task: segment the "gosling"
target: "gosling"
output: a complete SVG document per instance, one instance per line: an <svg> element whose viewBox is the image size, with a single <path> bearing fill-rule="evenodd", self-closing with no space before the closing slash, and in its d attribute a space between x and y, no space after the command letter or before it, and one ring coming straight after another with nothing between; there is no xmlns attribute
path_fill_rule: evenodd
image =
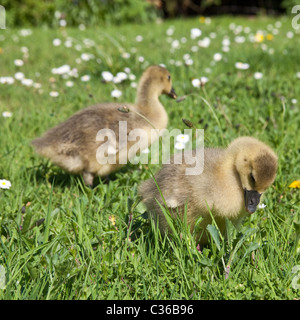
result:
<svg viewBox="0 0 300 320"><path fill-rule="evenodd" d="M32 144L38 154L49 159L55 164L68 172L75 174L82 174L85 184L92 187L95 176L106 176L124 166L132 155L127 152L129 148L134 144L131 142L127 143L127 135L134 129L141 129L147 132L147 137L140 142L140 146L144 148L148 147L150 138L152 126L158 129L163 129L167 127L168 119L167 113L159 100L159 95L166 94L175 100L176 94L172 84L171 76L167 69L160 66L150 66L144 72L139 82L137 90L137 96L135 104L121 103L103 103L94 105L84 109L76 113L64 122L46 132L43 136L32 141ZM120 131L119 124L122 122L124 130ZM128 113L120 112L120 109L129 111ZM152 136L151 143L155 142L155 137ZM105 143L105 136L107 139ZM112 159L116 161L108 160Z"/></svg>
<svg viewBox="0 0 300 320"><path fill-rule="evenodd" d="M200 244L206 244L208 240L205 230L208 224L212 224L212 215L221 233L225 234L226 218L238 225L247 214L254 214L263 192L274 182L277 169L277 157L271 148L262 142L252 137L241 137L234 140L226 149L204 148L204 164L203 173L196 175L185 175L186 169L191 166L186 163L191 163L197 154L195 150L187 152L181 164L175 164L182 155L178 154L171 158L170 164L166 165L156 174L155 179L165 200L166 206L173 217L178 215L182 218L187 203L187 222L193 230L198 219L200 220L201 238L198 234L198 240ZM151 216L157 219L162 233L170 229L164 215L157 202L165 206L159 191L153 179L149 179L140 185L139 192Z"/></svg>

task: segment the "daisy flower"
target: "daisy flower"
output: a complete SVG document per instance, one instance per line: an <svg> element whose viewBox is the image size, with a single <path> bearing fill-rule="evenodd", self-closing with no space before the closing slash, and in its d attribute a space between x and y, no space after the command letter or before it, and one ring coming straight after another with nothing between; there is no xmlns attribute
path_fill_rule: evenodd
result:
<svg viewBox="0 0 300 320"><path fill-rule="evenodd" d="M254 74L254 78L257 80L262 79L263 78L263 74L260 72L255 72Z"/></svg>
<svg viewBox="0 0 300 320"><path fill-rule="evenodd" d="M184 143L180 142L176 142L174 146L175 149L180 150L184 149L185 145Z"/></svg>
<svg viewBox="0 0 300 320"><path fill-rule="evenodd" d="M136 36L136 41L138 42L142 42L143 40L143 36L139 35Z"/></svg>
<svg viewBox="0 0 300 320"><path fill-rule="evenodd" d="M14 82L14 78L10 77L3 76L5 77L0 77L0 83L3 84L13 84Z"/></svg>
<svg viewBox="0 0 300 320"><path fill-rule="evenodd" d="M52 91L48 94L52 97L58 97L59 95L60 94L56 91Z"/></svg>
<svg viewBox="0 0 300 320"><path fill-rule="evenodd" d="M113 82L115 83L119 83L127 79L127 74L124 72L118 72L116 76L113 78Z"/></svg>
<svg viewBox="0 0 300 320"><path fill-rule="evenodd" d="M213 57L213 60L216 61L220 61L222 58L222 54L220 53L215 53Z"/></svg>
<svg viewBox="0 0 300 320"><path fill-rule="evenodd" d="M193 64L193 60L190 58L185 60L185 65L188 66L192 65Z"/></svg>
<svg viewBox="0 0 300 320"><path fill-rule="evenodd" d="M66 27L67 23L66 20L63 19L59 21L60 28L61 27Z"/></svg>
<svg viewBox="0 0 300 320"><path fill-rule="evenodd" d="M196 39L196 38L201 36L202 32L199 28L192 28L190 31L190 35L192 39Z"/></svg>
<svg viewBox="0 0 300 320"><path fill-rule="evenodd" d="M24 85L29 87L33 85L33 83L34 83L32 79L29 79L25 78L21 80L21 83Z"/></svg>
<svg viewBox="0 0 300 320"><path fill-rule="evenodd" d="M57 46L61 45L61 40L57 38L55 38L52 43L54 46Z"/></svg>
<svg viewBox="0 0 300 320"><path fill-rule="evenodd" d="M195 87L201 87L199 86L204 85L208 82L208 78L204 76L199 79L197 78L192 80L192 85Z"/></svg>
<svg viewBox="0 0 300 320"><path fill-rule="evenodd" d="M10 189L11 185L11 182L7 180L3 179L0 179L0 188L3 189Z"/></svg>
<svg viewBox="0 0 300 320"><path fill-rule="evenodd" d="M91 58L89 53L82 53L81 55L81 59L84 61L89 61L90 59Z"/></svg>
<svg viewBox="0 0 300 320"><path fill-rule="evenodd" d="M8 118L12 117L12 112L6 111L5 110L2 114L2 115L4 118Z"/></svg>
<svg viewBox="0 0 300 320"><path fill-rule="evenodd" d="M20 67L21 66L25 65L24 64L24 61L20 59L15 59L14 62L15 65Z"/></svg>
<svg viewBox="0 0 300 320"><path fill-rule="evenodd" d="M74 82L72 81L67 81L66 84L67 87L73 87L74 86Z"/></svg>
<svg viewBox="0 0 300 320"><path fill-rule="evenodd" d="M199 47L202 47L207 48L210 44L211 41L210 38L206 37L203 39L198 41L198 43L197 43Z"/></svg>
<svg viewBox="0 0 300 320"><path fill-rule="evenodd" d="M80 81L86 82L90 80L90 75L85 75L80 78L82 80Z"/></svg>
<svg viewBox="0 0 300 320"><path fill-rule="evenodd" d="M236 68L240 70L246 70L251 66L247 63L237 62L235 65Z"/></svg>
<svg viewBox="0 0 300 320"><path fill-rule="evenodd" d="M267 206L263 203L261 204L259 204L258 207L259 209L263 209Z"/></svg>
<svg viewBox="0 0 300 320"><path fill-rule="evenodd" d="M186 144L189 140L189 135L187 134L180 134L176 137L176 141L179 142Z"/></svg>
<svg viewBox="0 0 300 320"><path fill-rule="evenodd" d="M201 84L200 79L197 78L192 80L192 85L195 87L200 87Z"/></svg>
<svg viewBox="0 0 300 320"><path fill-rule="evenodd" d="M103 79L105 82L109 82L113 80L114 77L112 73L108 71L103 71L101 74Z"/></svg>
<svg viewBox="0 0 300 320"><path fill-rule="evenodd" d="M17 72L17 74L16 72L14 76L16 80L20 80L24 79L25 75L24 77L24 73L20 72Z"/></svg>
<svg viewBox="0 0 300 320"><path fill-rule="evenodd" d="M61 67L55 68L54 68L51 70L52 74L58 74L60 75L65 74L69 72L70 72L71 69L69 65L62 65Z"/></svg>
<svg viewBox="0 0 300 320"><path fill-rule="evenodd" d="M127 52L123 52L121 56L123 57L121 58L128 59L129 59L131 55L129 55L131 54Z"/></svg>
<svg viewBox="0 0 300 320"><path fill-rule="evenodd" d="M122 94L122 92L120 91L121 90L115 89L111 92L111 97L115 98L119 98Z"/></svg>
<svg viewBox="0 0 300 320"><path fill-rule="evenodd" d="M180 48L180 44L179 40L174 40L171 45L173 49L179 49Z"/></svg>

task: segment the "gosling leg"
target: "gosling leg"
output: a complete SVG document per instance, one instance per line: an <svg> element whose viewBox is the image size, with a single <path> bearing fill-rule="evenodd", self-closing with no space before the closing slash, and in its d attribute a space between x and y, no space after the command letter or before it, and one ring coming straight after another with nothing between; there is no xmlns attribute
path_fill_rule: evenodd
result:
<svg viewBox="0 0 300 320"><path fill-rule="evenodd" d="M86 185L92 188L93 186L94 174L90 172L84 171L83 172L83 179Z"/></svg>

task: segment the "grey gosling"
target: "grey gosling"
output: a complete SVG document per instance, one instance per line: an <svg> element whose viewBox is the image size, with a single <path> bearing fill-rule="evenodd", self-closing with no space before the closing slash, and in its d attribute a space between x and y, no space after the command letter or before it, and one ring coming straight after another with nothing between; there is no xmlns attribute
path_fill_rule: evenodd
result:
<svg viewBox="0 0 300 320"><path fill-rule="evenodd" d="M51 160L54 164L71 173L78 174L82 174L86 185L93 186L93 181L95 176L106 176L125 165L132 155L127 152L133 142L126 142L129 132L134 129L142 129L146 131L148 136L140 144L145 149L149 144L150 132L152 127L143 117L149 120L152 125L157 129L163 129L167 127L168 119L167 113L159 100L160 95L165 94L175 99L176 94L172 86L172 82L170 74L167 69L160 66L150 66L144 72L139 82L137 90L137 96L135 104L131 104L118 102L114 103L103 103L94 105L77 112L64 122L46 132L43 136L32 141L32 144L38 154ZM110 141L110 136L107 135L108 140L104 142L105 130L99 138L99 130L106 129L112 130L115 136ZM119 121L126 122L127 130L119 135ZM125 113L117 110L124 107L131 112ZM115 158L116 162L106 160L110 156ZM142 114L142 117L136 113ZM98 153L99 149L102 153Z"/></svg>

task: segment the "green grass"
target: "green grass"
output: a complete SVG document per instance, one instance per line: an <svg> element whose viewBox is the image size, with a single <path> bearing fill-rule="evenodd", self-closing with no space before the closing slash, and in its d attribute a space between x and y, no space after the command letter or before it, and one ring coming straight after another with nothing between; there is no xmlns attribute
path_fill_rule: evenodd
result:
<svg viewBox="0 0 300 320"><path fill-rule="evenodd" d="M5 287L0 290L0 299L300 299L300 290L291 285L296 274L292 272L293 267L300 265L299 241L300 201L299 190L288 187L291 182L300 178L300 145L299 130L300 80L297 76L300 63L299 47L300 37L292 28L289 18L262 18L253 19L224 17L213 18L210 25L200 24L199 19L167 21L163 23L143 26L131 25L113 28L50 30L32 29L32 35L23 38L17 30L0 30L0 76L12 76L20 70L29 78L41 84L42 88L26 87L16 80L12 85L0 84L0 179L8 179L12 185L9 190L0 189L0 263L5 269ZM279 156L279 168L275 183L265 194L263 201L266 205L245 221L238 231L228 222L227 240L222 239L215 226L210 226L211 242L199 253L194 234L190 234L184 222L174 221L174 237L161 237L154 223L147 219L147 215L137 196L137 188L140 182L151 177L150 171L155 172L160 166L129 165L113 175L109 183L100 182L93 190L85 187L80 177L70 175L35 154L30 145L30 141L78 110L97 102L112 100L109 93L116 87L122 91L122 101L135 101L135 90L128 81L116 85L101 82L101 72L107 70L115 74L128 66L138 79L146 65L164 63L171 73L178 96L188 95L180 104L166 97L160 98L169 115L169 128L185 129L182 118L191 120L197 128L205 128L205 146L224 146L238 136L252 135L271 145ZM79 78L73 79L74 87L64 85L67 80L51 73L51 69L65 64L78 68ZM201 39L213 33L210 46L194 52L190 49L199 41L190 38L190 28L199 27L202 31ZM250 42L247 37L261 29L270 34L271 25L278 30L273 39L257 43ZM229 27L231 23L250 28L250 33L240 32L246 39L245 43L235 43L235 33ZM209 80L204 88L193 88L191 80L206 75ZM185 37L187 41L172 53L168 37L180 40ZM193 60L193 66L176 65L176 61L183 61L184 54L189 54ZM92 53L94 58L77 64L76 60L83 53ZM222 52L222 39L228 37L231 43L229 52ZM250 64L249 70L237 70L234 64L239 61ZM74 40L71 49L63 45L68 36ZM14 59L23 59L25 63L21 68L14 65ZM24 58L20 49L25 46L29 51L29 58ZM222 53L222 61L212 62L216 52ZM92 76L89 82L82 82L79 77L85 74ZM11 119L2 117L3 110L13 112ZM257 81L253 76L254 72L263 72L263 78ZM51 43L56 38L62 39L62 45L55 47ZM166 32L171 25L175 27L173 36L167 36ZM50 90L60 92L56 98L49 95ZM143 42L136 42L136 35L143 35ZM128 59L122 58L122 52L131 53ZM294 31L293 39L286 36L288 31ZM95 42L89 47L86 39L91 39ZM75 49L76 43L81 45L81 51ZM282 25L275 27L276 21L281 21ZM144 56L144 62L139 61L140 56Z"/></svg>

